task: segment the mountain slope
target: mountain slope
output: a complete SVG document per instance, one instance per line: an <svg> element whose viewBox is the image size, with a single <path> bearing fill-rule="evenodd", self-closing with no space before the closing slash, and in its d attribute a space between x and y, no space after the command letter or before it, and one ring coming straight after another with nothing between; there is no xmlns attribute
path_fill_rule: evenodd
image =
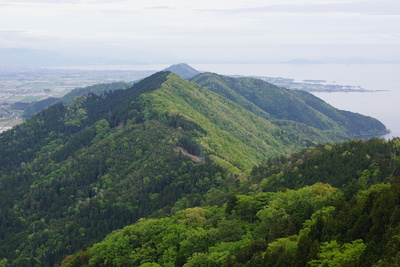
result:
<svg viewBox="0 0 400 267"><path fill-rule="evenodd" d="M25 110L23 116L25 117L29 117L56 103L71 104L77 96L86 96L91 93L100 95L104 93L109 91L113 91L119 89L125 89L131 87L131 84L123 82L116 82L110 83L98 84L81 88L76 88L62 97L60 98L49 98L39 101L33 103L28 106Z"/></svg>
<svg viewBox="0 0 400 267"><path fill-rule="evenodd" d="M110 265L115 266L306 266L397 266L400 258L398 247L400 230L399 210L400 188L399 184L400 166L400 138L387 141L375 138L367 141L354 140L340 144L324 145L308 148L297 154L273 159L255 168L248 178L238 186L242 190L226 199L223 205L215 206L205 201L200 206L177 210L168 216L161 218L147 218L108 235L103 241L64 259L61 266L66 267L85 265L94 266ZM292 184L292 176L301 182L309 185ZM320 179L325 179L326 183L316 182ZM270 188L279 186L276 191ZM391 151L390 157L386 151Z"/></svg>
<svg viewBox="0 0 400 267"><path fill-rule="evenodd" d="M352 136L357 136L364 135L385 133L387 130L385 126L381 122L374 118L360 114L343 110L336 109L310 93L300 90L293 90L292 93L314 109L320 112L337 123L345 128L347 133Z"/></svg>
<svg viewBox="0 0 400 267"><path fill-rule="evenodd" d="M324 136L336 141L358 135L366 134L381 133L386 131L385 126L377 120L369 117L354 113L336 109L309 93L297 90L290 90L278 87L264 81L253 78L233 78L210 73L203 73L191 79L191 80L209 89L222 95L261 116L268 118L277 124L283 127L290 132L301 132L305 130L304 136L310 135L312 140L322 142ZM291 129L293 126L295 130Z"/></svg>
<svg viewBox="0 0 400 267"><path fill-rule="evenodd" d="M86 97L78 98L69 106L58 103L29 118L23 123L0 135L0 166L2 170L0 181L0 219L0 258L7 258L11 266L53 265L69 254L102 239L106 234L160 210L160 214L168 214L177 201L187 198L185 206L189 207L202 200L208 190L228 184L244 170L270 156L286 154L305 146L307 142L280 129L276 126L223 97L169 72L159 72L124 90L118 90L101 95L90 94Z"/></svg>
<svg viewBox="0 0 400 267"><path fill-rule="evenodd" d="M160 121L146 118L142 110L147 108L146 103L141 104L137 97L141 94L158 89L165 80L169 73L158 73L129 89L112 92L104 96L89 95L86 99L81 99L66 107L60 103L45 110L10 131L0 135L2 148L0 161L2 168L0 183L1 194L0 199L1 206L0 217L5 219L0 224L0 258L7 258L12 266L53 265L72 252L101 238L107 233L131 223L144 216L164 207L168 210L180 198L186 194L194 195L205 193L216 180L224 178L224 171L218 166L210 162L195 164L184 154L176 152L176 147L182 142L184 144L192 142L190 124L180 128L174 128Z"/></svg>
<svg viewBox="0 0 400 267"><path fill-rule="evenodd" d="M231 163L240 168L245 169L267 156L274 156L296 150L306 145L305 141L286 133L271 123L264 119L257 116L231 101L196 84L180 79L176 75L170 74L167 80L160 89L148 94L142 96L143 100L154 103L152 107L156 118L162 120L163 116L171 117L178 116L182 116L186 119L195 123L205 132L205 136L200 139L200 143L205 153L214 153L226 161Z"/></svg>

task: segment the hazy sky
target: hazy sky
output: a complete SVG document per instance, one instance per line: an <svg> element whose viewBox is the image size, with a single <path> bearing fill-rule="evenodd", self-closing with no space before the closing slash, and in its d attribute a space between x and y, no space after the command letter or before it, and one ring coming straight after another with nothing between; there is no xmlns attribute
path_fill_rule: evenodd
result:
<svg viewBox="0 0 400 267"><path fill-rule="evenodd" d="M400 60L400 0L394 0L270 0L203 0L199 1L181 0L149 0L143 1L116 0L0 0L0 48L26 48L45 49L94 56L117 57L152 62L182 62L236 62L240 61L257 62L298 58L314 59L336 57L365 57L375 59L392 59Z"/></svg>

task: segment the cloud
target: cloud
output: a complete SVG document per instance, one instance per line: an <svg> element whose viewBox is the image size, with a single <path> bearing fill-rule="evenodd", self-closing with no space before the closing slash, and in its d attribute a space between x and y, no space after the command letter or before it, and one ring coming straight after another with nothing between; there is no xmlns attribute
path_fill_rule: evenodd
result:
<svg viewBox="0 0 400 267"><path fill-rule="evenodd" d="M231 15L239 14L262 13L283 13L306 14L336 13L349 14L387 15L400 15L400 2L391 0L383 0L379 1L359 1L343 3L314 4L316 3L298 4L270 5L244 8L224 9L197 9L197 11L204 12L208 12L228 14L233 14Z"/></svg>
<svg viewBox="0 0 400 267"><path fill-rule="evenodd" d="M0 47L28 47L61 50L72 50L95 54L117 53L119 51L141 51L148 48L154 51L183 53L196 55L202 50L204 59L209 51L215 51L211 59L219 53L237 56L242 53L241 57L264 54L279 54L269 52L271 45L277 48L288 45L284 53L303 53L306 49L298 51L297 46L318 46L334 45L367 44L379 45L400 43L399 29L400 21L400 1L388 0L316 0L252 0L247 3L239 0L204 0L196 4L180 0L151 0L139 2L130 0L3 0L0 4Z"/></svg>
<svg viewBox="0 0 400 267"><path fill-rule="evenodd" d="M10 44L16 40L20 41L25 41L29 39L30 39L27 31L15 30L1 30L0 28L0 39L2 44Z"/></svg>
<svg viewBox="0 0 400 267"><path fill-rule="evenodd" d="M26 31L20 30L4 30L0 29L0 37L1 47L26 47L29 43L29 46L39 48L43 46L43 44L50 44L61 43L62 39L52 35L51 33L39 32Z"/></svg>
<svg viewBox="0 0 400 267"><path fill-rule="evenodd" d="M164 6L151 6L153 7L148 7L144 9L155 10L170 10L174 9L172 7Z"/></svg>
<svg viewBox="0 0 400 267"><path fill-rule="evenodd" d="M37 3L39 4L43 3L60 4L72 4L76 3L89 4L108 3L111 1L106 0L13 0L11 1L3 1L7 4L18 3ZM122 2L127 0L113 0L113 2Z"/></svg>

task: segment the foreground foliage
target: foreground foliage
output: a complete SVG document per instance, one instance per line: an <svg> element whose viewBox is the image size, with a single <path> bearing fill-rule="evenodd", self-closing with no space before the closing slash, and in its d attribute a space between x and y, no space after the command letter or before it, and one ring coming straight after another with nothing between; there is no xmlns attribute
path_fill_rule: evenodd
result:
<svg viewBox="0 0 400 267"><path fill-rule="evenodd" d="M388 142L378 139L373 139L367 142L354 141L310 149L319 152L319 159L309 157L309 149L287 158L276 159L275 164L281 163L282 181L295 169L318 163L319 168L313 168L317 174L317 169L330 169L325 163L326 158L333 150L353 161L368 159L369 163L366 169L360 169L356 166L339 163L335 167L357 173L347 183L336 188L327 183L317 183L301 187L295 190L281 187L278 192L259 192L268 191L268 184L253 184L248 194L231 195L228 200L219 206L204 205L172 212L171 215L158 219L141 219L137 223L110 234L104 241L63 260L62 266L257 266L393 266L399 262L400 206L400 182L398 178L400 165L400 139L395 139ZM290 170L285 170L289 159L295 158L303 162ZM359 154L374 153L375 159L366 155L360 159ZM343 155L343 148L353 151L348 155ZM327 179L333 184L338 182L332 177ZM376 175L371 174L372 167ZM248 179L257 178L251 175Z"/></svg>

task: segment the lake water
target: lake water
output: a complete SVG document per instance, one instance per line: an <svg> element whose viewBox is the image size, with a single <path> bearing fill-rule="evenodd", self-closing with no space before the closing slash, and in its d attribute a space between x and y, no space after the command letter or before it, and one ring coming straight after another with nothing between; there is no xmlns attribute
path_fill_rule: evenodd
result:
<svg viewBox="0 0 400 267"><path fill-rule="evenodd" d="M387 128L391 130L390 134L383 136L385 138L400 137L400 64L352 64L348 65L342 64L189 64L194 68L201 71L205 71L214 72L225 75L236 75L259 76L291 78L299 82L306 80L325 80L327 84L332 84L360 86L368 90L387 90L382 92L346 93L313 93L318 97L337 108L358 113L376 118L386 125ZM159 71L171 65L169 64L159 64L157 65L141 65L129 66L125 65L117 66L77 66L76 69L89 69L106 70L110 69L119 70L152 70Z"/></svg>

